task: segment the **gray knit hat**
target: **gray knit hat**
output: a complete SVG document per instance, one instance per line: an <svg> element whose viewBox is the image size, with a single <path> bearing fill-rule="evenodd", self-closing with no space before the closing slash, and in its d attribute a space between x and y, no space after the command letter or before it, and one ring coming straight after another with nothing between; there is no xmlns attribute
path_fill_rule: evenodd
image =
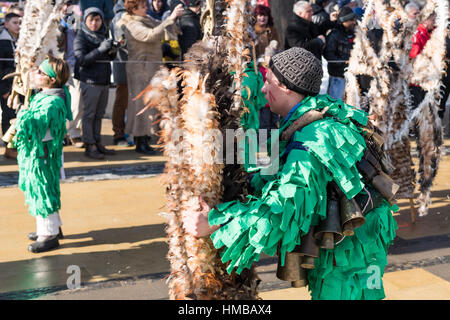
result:
<svg viewBox="0 0 450 320"><path fill-rule="evenodd" d="M289 89L301 94L314 96L319 93L323 75L321 62L310 52L302 48L294 47L277 54L272 57L269 66L272 71L279 81L285 85Z"/></svg>

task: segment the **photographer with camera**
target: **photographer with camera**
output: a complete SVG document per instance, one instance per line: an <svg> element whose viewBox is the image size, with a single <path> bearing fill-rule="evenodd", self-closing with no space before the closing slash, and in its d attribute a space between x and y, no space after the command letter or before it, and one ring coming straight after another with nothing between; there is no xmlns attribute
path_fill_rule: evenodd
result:
<svg viewBox="0 0 450 320"><path fill-rule="evenodd" d="M75 39L74 46L76 61L75 74L75 78L81 81L81 90L84 107L82 116L83 140L86 151L85 156L95 159L102 159L107 155L115 154L114 150L106 149L101 143L101 128L102 120L107 106L111 72L111 67L109 61L114 59L118 48L114 46L113 39L108 39L103 13L99 8L92 7L87 9L84 13L82 26Z"/></svg>

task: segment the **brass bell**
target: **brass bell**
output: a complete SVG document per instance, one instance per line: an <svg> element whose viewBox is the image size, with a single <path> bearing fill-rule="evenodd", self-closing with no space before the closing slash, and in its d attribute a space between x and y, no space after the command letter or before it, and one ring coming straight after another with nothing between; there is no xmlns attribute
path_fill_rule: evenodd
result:
<svg viewBox="0 0 450 320"><path fill-rule="evenodd" d="M339 206L339 202L335 199L329 199L327 205L327 216L325 220L321 221L315 229L314 237L319 243L319 247L325 249L331 250L334 249L335 243L339 242L343 237L341 225L340 221Z"/></svg>
<svg viewBox="0 0 450 320"><path fill-rule="evenodd" d="M314 269L314 258L317 258L319 255L319 247L316 242L316 239L314 238L315 228L311 227L308 233L301 238L301 244L294 249L292 252L304 257L302 262L300 266L306 269Z"/></svg>
<svg viewBox="0 0 450 320"><path fill-rule="evenodd" d="M375 189L371 186L370 185L366 185L366 191L370 192L370 196L368 195L364 195L360 193L354 197L357 203L362 210L362 213L364 216L373 209L378 207L382 204L385 199L382 194Z"/></svg>
<svg viewBox="0 0 450 320"><path fill-rule="evenodd" d="M381 170L381 166L379 162L373 153L370 147L367 147L364 153L364 154L363 158L369 162L377 171Z"/></svg>
<svg viewBox="0 0 450 320"><path fill-rule="evenodd" d="M360 173L362 174L366 181L370 183L373 179L374 177L378 175L378 172L374 166L368 161L364 158L362 158L356 165L357 168Z"/></svg>
<svg viewBox="0 0 450 320"><path fill-rule="evenodd" d="M365 131L366 135L366 137L370 139L371 137L378 147L382 149L383 143L384 145L384 141L383 137L372 129L368 128L364 128L363 131Z"/></svg>
<svg viewBox="0 0 450 320"><path fill-rule="evenodd" d="M285 281L290 281L292 286L295 287L303 286L307 284L306 270L302 269L300 266L302 260L301 256L295 253L290 252L286 252L285 257L285 265L281 267L281 255L278 256L278 262L276 275L278 279Z"/></svg>
<svg viewBox="0 0 450 320"><path fill-rule="evenodd" d="M359 227L364 224L365 220L364 216L363 216L360 208L354 198L348 199L345 195L341 197L340 204L340 212L341 224L343 231L344 236L351 236L355 234L353 230Z"/></svg>
<svg viewBox="0 0 450 320"><path fill-rule="evenodd" d="M394 199L395 195L398 191L400 187L387 175L383 172L379 172L379 174L373 178L372 183L373 187L376 189L390 202Z"/></svg>

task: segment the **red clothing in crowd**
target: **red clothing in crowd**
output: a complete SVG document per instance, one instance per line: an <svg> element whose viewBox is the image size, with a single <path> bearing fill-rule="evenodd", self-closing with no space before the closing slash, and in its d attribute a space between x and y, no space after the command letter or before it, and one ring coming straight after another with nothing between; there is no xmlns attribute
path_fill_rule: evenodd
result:
<svg viewBox="0 0 450 320"><path fill-rule="evenodd" d="M257 3L257 5L262 5L270 8L269 0L258 0Z"/></svg>
<svg viewBox="0 0 450 320"><path fill-rule="evenodd" d="M416 57L423 49L426 43L430 38L430 34L424 25L420 24L419 24L418 28L413 36L412 41L412 47L409 56L412 59Z"/></svg>
<svg viewBox="0 0 450 320"><path fill-rule="evenodd" d="M258 68L259 70L259 71L261 74L263 78L263 79L264 84L266 80L267 68L265 68L261 65L260 64ZM268 102L265 106L265 107L269 107L269 106Z"/></svg>

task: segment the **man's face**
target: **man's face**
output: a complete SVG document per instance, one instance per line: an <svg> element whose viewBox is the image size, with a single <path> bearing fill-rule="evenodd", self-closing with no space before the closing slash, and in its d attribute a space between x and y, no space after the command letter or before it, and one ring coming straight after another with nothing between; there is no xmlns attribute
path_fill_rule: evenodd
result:
<svg viewBox="0 0 450 320"><path fill-rule="evenodd" d="M13 18L11 18L7 23L6 21L4 25L10 34L11 33L13 35L18 35L20 31L21 21L21 19L17 17Z"/></svg>
<svg viewBox="0 0 450 320"><path fill-rule="evenodd" d="M89 15L86 19L85 21L86 25L90 31L95 32L99 30L100 30L101 27L103 22L102 23L102 19L100 15Z"/></svg>
<svg viewBox="0 0 450 320"><path fill-rule="evenodd" d="M302 10L297 13L297 15L305 20L310 21L312 21L313 11L311 6L310 5L306 5Z"/></svg>
<svg viewBox="0 0 450 320"><path fill-rule="evenodd" d="M271 111L275 113L284 116L284 110L286 106L284 102L285 98L285 94L282 89L282 85L272 72L270 68L269 68L266 75L266 80L263 87L261 91L265 94L265 97L269 104Z"/></svg>
<svg viewBox="0 0 450 320"><path fill-rule="evenodd" d="M417 17L420 11L418 10L420 9L414 8L410 10L407 14L408 18L412 20L416 20Z"/></svg>
<svg viewBox="0 0 450 320"><path fill-rule="evenodd" d="M349 20L342 23L343 26L348 30L353 30L356 24L356 19L351 19L353 20Z"/></svg>

